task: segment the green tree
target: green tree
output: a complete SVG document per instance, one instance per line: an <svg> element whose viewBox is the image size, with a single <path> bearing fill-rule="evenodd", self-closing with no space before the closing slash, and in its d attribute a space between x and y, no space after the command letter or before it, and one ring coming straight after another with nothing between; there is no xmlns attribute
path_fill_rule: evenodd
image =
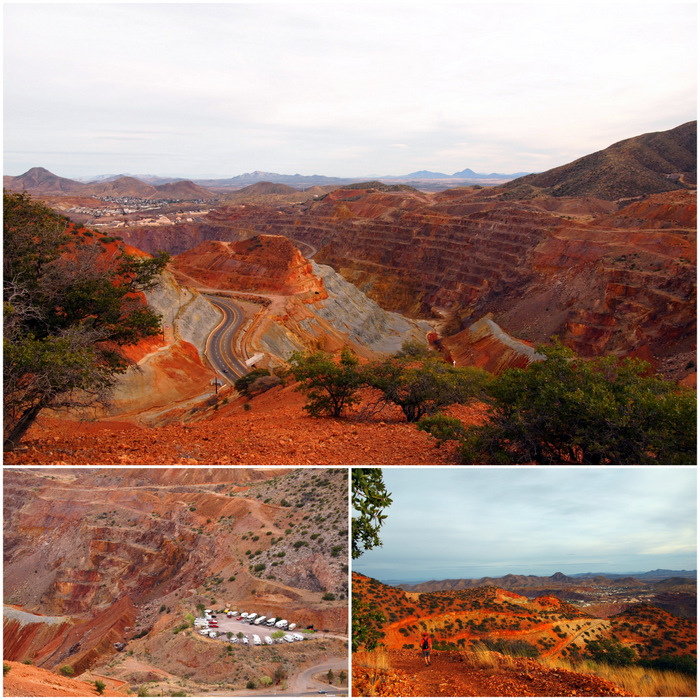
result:
<svg viewBox="0 0 700 700"><path fill-rule="evenodd" d="M98 241L79 234L61 217L42 204L33 202L28 195L5 192L3 212L3 295L4 449L14 448L43 409L78 408L106 402L116 377L127 369L129 362L120 348L159 331L159 318L147 305L139 292L153 285L155 277L165 266L168 258L166 253L146 260L125 255L120 249L109 255Z"/></svg>
<svg viewBox="0 0 700 700"><path fill-rule="evenodd" d="M488 377L487 373L475 367L455 367L432 355L416 361L412 356L396 355L379 362L368 365L364 372L365 381L368 385L381 391L385 400L399 406L409 422L416 422L425 415L433 415L443 408L456 403L465 403L480 395Z"/></svg>
<svg viewBox="0 0 700 700"><path fill-rule="evenodd" d="M94 683L97 691L99 695L103 695L106 685L104 681L99 680L95 680Z"/></svg>
<svg viewBox="0 0 700 700"><path fill-rule="evenodd" d="M330 415L338 418L345 409L350 407L358 402L357 393L362 382L358 359L346 346L341 352L340 361L336 362L329 354L319 351L311 354L295 353L290 357L291 371L295 379L301 383L298 390L306 393L308 401L304 408L312 416Z"/></svg>
<svg viewBox="0 0 700 700"><path fill-rule="evenodd" d="M351 473L352 487L352 558L357 559L367 550L382 546L378 533L387 516L382 512L392 504L391 494L387 490L383 480L382 470L375 468L353 468ZM386 620L382 611L361 600L353 590L352 603L352 652L362 648L372 651L376 647L381 637L380 627Z"/></svg>
<svg viewBox="0 0 700 700"><path fill-rule="evenodd" d="M505 372L489 386L493 401L486 424L472 429L463 449L463 461L470 463L692 464L696 464L697 418L696 394L652 374L648 364L635 359L601 358L585 361L557 342L553 346L537 348L547 358L524 369L512 369Z"/></svg>
<svg viewBox="0 0 700 700"><path fill-rule="evenodd" d="M377 468L353 468L351 472L352 490L352 559L358 559L364 551L381 546L379 531L387 516L382 512L392 504L391 494L387 492L383 479L382 470Z"/></svg>

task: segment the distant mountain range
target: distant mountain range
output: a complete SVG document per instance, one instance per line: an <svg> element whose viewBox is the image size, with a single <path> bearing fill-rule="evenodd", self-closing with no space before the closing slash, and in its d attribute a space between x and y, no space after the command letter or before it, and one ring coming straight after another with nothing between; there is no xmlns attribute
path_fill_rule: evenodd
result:
<svg viewBox="0 0 700 700"><path fill-rule="evenodd" d="M582 580L593 580L599 584L612 583L616 582L631 584L642 582L656 582L672 578L697 580L697 571L654 570L649 572L629 574L589 573L567 576L559 571L551 576L516 575L511 574L501 577L483 577L479 579L454 579L432 580L414 584L392 584L406 591L425 592L451 590L458 590L491 585L510 590L518 589L524 587L539 587L549 585L573 584Z"/></svg>
<svg viewBox="0 0 700 700"><path fill-rule="evenodd" d="M47 195L97 196L112 195L133 196L145 198L158 198L161 190L165 193L162 198L186 198L171 194L183 189L182 183L188 183L187 188L191 191L190 198L212 198L217 191L236 190L262 182L270 182L299 190L317 186L342 186L368 180L370 178L343 178L320 175L283 174L270 172L256 171L227 178L186 180L149 174L140 175L122 174L107 174L86 178L69 179L57 176L42 167L35 167L20 176L4 176L4 187L18 191L25 190L33 193ZM388 176L370 179L394 183L413 183L429 181L439 189L470 184L502 184L526 173L504 174L494 173L488 174L476 173L468 168L452 175L428 171L419 171L402 176ZM193 186L201 188L207 192L192 191ZM431 189L435 188L429 183L425 183ZM141 186L135 188L137 181Z"/></svg>
<svg viewBox="0 0 700 700"><path fill-rule="evenodd" d="M477 173L468 168L450 175L426 170L416 171L403 176L369 177L387 184L411 184L419 189L438 191L460 186L479 185L499 186L501 199L527 199L544 196L559 197L589 197L612 201L679 189L695 189L697 181L697 121L692 121L667 131L648 133L618 142L607 148L545 172L532 174ZM157 199L212 199L260 182L274 183L304 190L316 186L341 187L365 181L369 178L340 178L321 175L290 175L258 171L221 179L179 180L152 175L100 175L87 182L59 177L38 166L19 176L3 178L5 188L40 195L104 196L115 195Z"/></svg>

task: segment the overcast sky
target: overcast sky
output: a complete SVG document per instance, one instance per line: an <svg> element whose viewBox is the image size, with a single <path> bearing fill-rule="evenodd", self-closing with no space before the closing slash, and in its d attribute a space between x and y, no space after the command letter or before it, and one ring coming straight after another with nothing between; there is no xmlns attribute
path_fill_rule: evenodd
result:
<svg viewBox="0 0 700 700"><path fill-rule="evenodd" d="M489 468L383 468L384 481L394 500L380 535L383 547L369 551L353 562L353 570L380 580L413 582L451 578L476 578L514 574L549 576L559 571L568 575L589 572L625 573L664 569L697 569L697 477L696 468Z"/></svg>
<svg viewBox="0 0 700 700"><path fill-rule="evenodd" d="M404 174L423 169L452 173L468 167L478 172L543 171L639 134L673 128L697 117L697 2L615 2L381 1L258 2L153 4L131 3L4 3L4 174L17 175L36 165L67 177L129 172L194 177L227 177L255 170L341 176Z"/></svg>

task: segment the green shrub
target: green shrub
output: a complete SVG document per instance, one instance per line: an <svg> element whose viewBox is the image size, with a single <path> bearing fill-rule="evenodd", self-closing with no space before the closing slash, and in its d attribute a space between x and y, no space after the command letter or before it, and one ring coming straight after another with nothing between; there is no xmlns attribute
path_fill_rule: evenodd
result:
<svg viewBox="0 0 700 700"><path fill-rule="evenodd" d="M257 378L264 376L270 376L269 370L262 368L257 368L236 380L234 387L238 392L248 395L250 386Z"/></svg>
<svg viewBox="0 0 700 700"><path fill-rule="evenodd" d="M72 677L74 674L74 669L69 665L63 665L59 670L61 674L68 677Z"/></svg>
<svg viewBox="0 0 700 700"><path fill-rule="evenodd" d="M7 674L11 669L11 666L7 663L3 662L3 676Z"/></svg>
<svg viewBox="0 0 700 700"><path fill-rule="evenodd" d="M323 601L324 600L332 601L336 599L336 597L333 593L329 592L326 592L322 597Z"/></svg>
<svg viewBox="0 0 700 700"><path fill-rule="evenodd" d="M300 384L298 390L305 393L308 400L303 408L312 416L317 417L325 415L339 417L344 410L359 402L357 394L362 383L362 378L359 368L359 361L348 347L342 349L339 362L335 362L331 355L320 351L311 354L293 353L290 358L291 372Z"/></svg>
<svg viewBox="0 0 700 700"><path fill-rule="evenodd" d="M488 387L494 401L485 424L471 429L462 449L462 458L466 463L611 464L696 464L697 415L696 394L652 374L649 365L636 359L619 359L612 356L590 360L581 359L558 342L550 347L541 346L537 349L546 358L523 369L512 369L505 372Z"/></svg>
<svg viewBox="0 0 700 700"><path fill-rule="evenodd" d="M247 689L251 689L251 690L256 688L256 684L255 683L252 679L247 682L246 687Z"/></svg>
<svg viewBox="0 0 700 700"><path fill-rule="evenodd" d="M99 695L103 695L106 685L103 681L99 680L95 680L94 684Z"/></svg>
<svg viewBox="0 0 700 700"><path fill-rule="evenodd" d="M368 364L363 370L363 377L366 384L382 392L386 401L393 403L401 409L408 422L416 422L425 415L433 415L443 408L456 403L462 404L482 395L489 381L489 373L474 367L455 367L434 356L429 356L417 362L411 358L396 355L381 361Z"/></svg>
<svg viewBox="0 0 700 700"><path fill-rule="evenodd" d="M467 432L461 421L456 418L449 417L438 413L437 415L431 416L423 416L416 424L417 428L431 434L441 444L448 440L462 440L466 437Z"/></svg>

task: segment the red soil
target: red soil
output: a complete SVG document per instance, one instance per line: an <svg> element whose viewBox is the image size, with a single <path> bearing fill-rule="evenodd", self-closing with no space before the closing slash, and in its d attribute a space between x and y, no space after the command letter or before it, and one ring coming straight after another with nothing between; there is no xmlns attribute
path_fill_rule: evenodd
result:
<svg viewBox="0 0 700 700"><path fill-rule="evenodd" d="M201 421L185 424L178 423L156 428L147 428L126 421L104 420L89 423L41 417L22 440L20 451L4 453L5 464L300 464L456 464L454 442L438 446L437 441L426 433L409 424L396 411L372 421L359 421L357 415L339 419L309 417L303 410L304 396L290 387L273 389L249 400L250 410L244 410L245 399L237 399L227 406L220 402L218 411L208 410ZM477 423L483 420L484 406L453 406L449 412L466 423Z"/></svg>
<svg viewBox="0 0 700 700"><path fill-rule="evenodd" d="M625 692L613 684L597 677L559 669L547 669L530 660L522 659L507 660L497 655L504 661L504 668L477 668L468 662L465 654L450 652L432 652L431 665L427 667L417 651L396 650L388 652L392 670L380 672L380 680L374 690L374 695L389 697L440 697L444 696L461 697L512 697L535 696L543 697L570 696L629 696ZM370 687L369 672L364 668L353 666L353 695L366 696Z"/></svg>

